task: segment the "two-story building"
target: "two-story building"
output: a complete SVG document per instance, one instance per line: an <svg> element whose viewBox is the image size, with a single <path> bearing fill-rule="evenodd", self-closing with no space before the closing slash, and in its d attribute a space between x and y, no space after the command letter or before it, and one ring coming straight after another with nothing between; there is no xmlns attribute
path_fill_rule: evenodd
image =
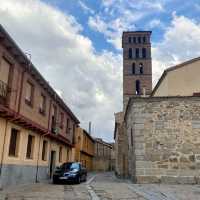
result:
<svg viewBox="0 0 200 200"><path fill-rule="evenodd" d="M0 180L2 186L14 184L38 181L42 179L51 178L54 167L71 159L71 154L73 143L75 130L79 123L79 121L73 113L43 77L1 25L0 28Z"/></svg>
<svg viewBox="0 0 200 200"><path fill-rule="evenodd" d="M77 162L81 162L87 169L88 171L92 171L93 169L93 165L94 149L94 145L95 141L94 140L89 133L85 130L79 127L79 128L76 129L75 140L75 146L73 149L73 160Z"/></svg>

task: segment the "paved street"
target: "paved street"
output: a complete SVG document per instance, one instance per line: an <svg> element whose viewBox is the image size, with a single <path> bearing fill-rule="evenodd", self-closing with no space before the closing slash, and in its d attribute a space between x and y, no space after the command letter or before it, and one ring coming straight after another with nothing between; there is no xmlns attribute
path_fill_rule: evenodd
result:
<svg viewBox="0 0 200 200"><path fill-rule="evenodd" d="M97 174L92 174L88 177L88 181L79 185L72 184L68 185L54 185L50 183L42 183L26 185L22 185L9 188L0 192L0 200L45 200L51 199L60 200L112 200L110 199L117 200L176 200L200 200L200 185L156 185L152 184L140 185L131 184L130 182L116 179L113 173L99 173Z"/></svg>

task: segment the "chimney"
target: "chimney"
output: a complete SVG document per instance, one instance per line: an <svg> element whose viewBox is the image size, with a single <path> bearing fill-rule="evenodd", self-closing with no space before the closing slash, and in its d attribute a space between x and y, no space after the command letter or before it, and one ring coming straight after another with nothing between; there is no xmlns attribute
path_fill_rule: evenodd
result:
<svg viewBox="0 0 200 200"><path fill-rule="evenodd" d="M88 131L91 136L91 122L89 122L89 131Z"/></svg>

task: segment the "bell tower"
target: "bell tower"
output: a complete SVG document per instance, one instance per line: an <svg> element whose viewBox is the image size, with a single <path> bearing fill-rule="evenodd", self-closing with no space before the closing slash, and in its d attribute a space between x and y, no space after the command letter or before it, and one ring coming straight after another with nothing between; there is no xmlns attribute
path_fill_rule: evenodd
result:
<svg viewBox="0 0 200 200"><path fill-rule="evenodd" d="M122 40L123 56L123 99L124 109L125 109L128 102L128 99L133 96L141 96L150 95L150 94L152 90L152 70L151 47L151 31L132 31L130 32L123 32Z"/></svg>

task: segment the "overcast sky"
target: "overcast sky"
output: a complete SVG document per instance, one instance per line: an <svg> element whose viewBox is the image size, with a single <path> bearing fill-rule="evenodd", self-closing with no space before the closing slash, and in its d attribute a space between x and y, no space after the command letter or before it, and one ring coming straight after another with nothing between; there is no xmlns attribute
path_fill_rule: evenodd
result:
<svg viewBox="0 0 200 200"><path fill-rule="evenodd" d="M0 22L11 35L23 51L31 54L33 63L46 79L56 90L79 119L82 127L88 129L88 122L92 120L92 136L101 137L107 141L113 141L114 121L114 113L122 110L122 56L121 41L122 31L141 30L152 30L153 84L155 84L165 68L194 57L200 56L200 0L190 0L186 1L180 0L0 0Z"/></svg>

